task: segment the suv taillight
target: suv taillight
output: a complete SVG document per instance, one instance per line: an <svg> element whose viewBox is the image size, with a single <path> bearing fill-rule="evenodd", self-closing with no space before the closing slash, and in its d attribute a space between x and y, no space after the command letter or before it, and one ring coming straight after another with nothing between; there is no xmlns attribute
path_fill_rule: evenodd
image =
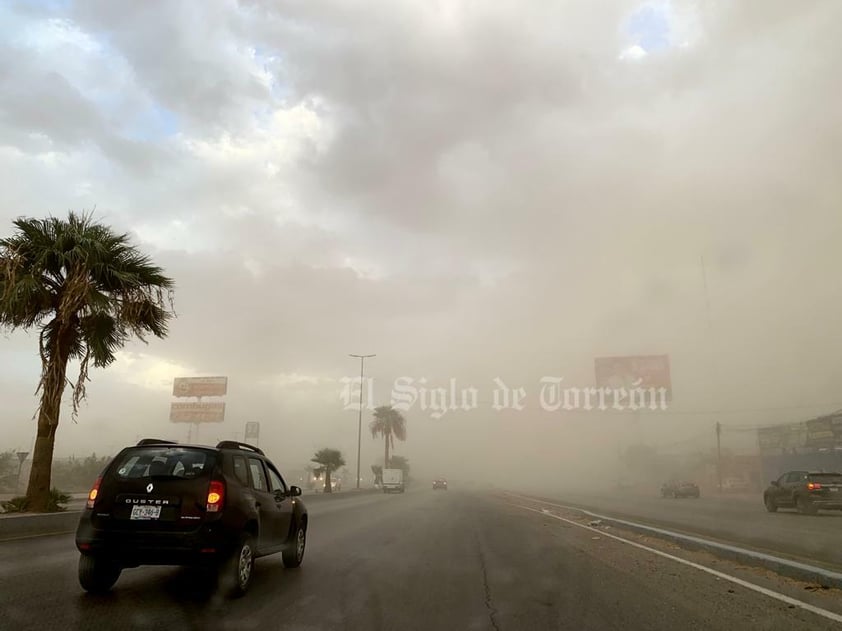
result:
<svg viewBox="0 0 842 631"><path fill-rule="evenodd" d="M224 482L217 480L212 480L209 486L207 498L206 509L207 512L219 512L223 505L225 493L225 486Z"/></svg>
<svg viewBox="0 0 842 631"><path fill-rule="evenodd" d="M820 483L809 482L807 485L808 490L820 490L822 487Z"/></svg>
<svg viewBox="0 0 842 631"><path fill-rule="evenodd" d="M94 508L95 502L97 498L99 493L99 489L102 481L102 476L97 477L89 493L86 504L86 508L90 509Z"/></svg>

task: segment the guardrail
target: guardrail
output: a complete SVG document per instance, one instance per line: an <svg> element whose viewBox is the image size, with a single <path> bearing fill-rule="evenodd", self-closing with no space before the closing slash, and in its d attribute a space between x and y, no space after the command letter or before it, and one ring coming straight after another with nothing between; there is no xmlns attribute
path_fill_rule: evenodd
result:
<svg viewBox="0 0 842 631"><path fill-rule="evenodd" d="M842 572L832 569L777 556L742 546L730 544L634 521L590 510L575 504L563 504L510 492L505 492L510 496L523 498L534 503L577 512L618 528L669 541L686 549L703 550L720 557L750 566L761 567L796 580L815 583L823 587L842 589Z"/></svg>

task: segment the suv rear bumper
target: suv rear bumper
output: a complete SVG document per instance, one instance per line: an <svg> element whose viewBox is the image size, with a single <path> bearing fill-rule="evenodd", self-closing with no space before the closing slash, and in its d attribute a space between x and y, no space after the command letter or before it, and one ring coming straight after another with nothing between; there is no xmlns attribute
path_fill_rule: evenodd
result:
<svg viewBox="0 0 842 631"><path fill-rule="evenodd" d="M828 499L815 497L809 497L810 502L816 509L837 510L842 510L842 498L832 498Z"/></svg>
<svg viewBox="0 0 842 631"><path fill-rule="evenodd" d="M127 530L122 528L96 528L92 523L90 510L85 510L80 519L76 534L76 547L84 555L101 555L118 562L125 567L133 567L141 565L197 565L205 563L214 563L231 552L230 545L231 537L225 535L220 522L205 523L193 531L180 531L172 532Z"/></svg>

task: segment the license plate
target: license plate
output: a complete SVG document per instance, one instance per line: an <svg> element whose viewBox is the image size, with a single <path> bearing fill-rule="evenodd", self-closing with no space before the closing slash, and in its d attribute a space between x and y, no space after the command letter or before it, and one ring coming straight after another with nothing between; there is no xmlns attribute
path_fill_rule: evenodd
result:
<svg viewBox="0 0 842 631"><path fill-rule="evenodd" d="M133 506L131 512L130 520L152 520L159 519L161 510L161 506Z"/></svg>
<svg viewBox="0 0 842 631"><path fill-rule="evenodd" d="M837 487L829 487L830 492L838 492L839 490L839 488Z"/></svg>

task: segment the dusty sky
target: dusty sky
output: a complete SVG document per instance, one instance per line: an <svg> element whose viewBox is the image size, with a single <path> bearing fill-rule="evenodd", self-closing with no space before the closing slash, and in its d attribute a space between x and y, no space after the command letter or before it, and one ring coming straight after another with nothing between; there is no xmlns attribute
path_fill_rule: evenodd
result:
<svg viewBox="0 0 842 631"><path fill-rule="evenodd" d="M129 232L177 282L177 317L168 340L128 347L113 368L95 373L77 425L63 418L57 453L112 452L141 434L186 437L186 428L166 423L173 376L228 375L228 419L200 432L208 440L233 437L249 419L262 422L264 444L288 467L301 466L319 446L338 447L355 461L356 414L342 409L339 379L359 370L347 353L378 353L368 365L378 403L388 402L392 379L405 375L444 385L450 377L481 390L480 410L433 419L420 409L408 412L410 439L397 449L423 472L511 476L524 469L566 475L565 463L593 462L596 448L610 458L631 427L627 416L543 414L535 405L539 377L549 374L590 386L595 355L670 354L675 398L670 413L644 416L633 433L655 443L712 445L714 420L739 425L800 420L842 407L840 236L842 107L839 77L841 4L835 0L674 1L462 1L135 2L41 0L0 5L0 227L20 214L41 216L94 207L99 218ZM34 335L12 334L0 346L3 449L31 445L38 366ZM497 414L487 406L494 377L529 390L531 405L523 412ZM382 454L382 445L364 438L363 471ZM710 310L706 308L701 259L705 260Z"/></svg>

